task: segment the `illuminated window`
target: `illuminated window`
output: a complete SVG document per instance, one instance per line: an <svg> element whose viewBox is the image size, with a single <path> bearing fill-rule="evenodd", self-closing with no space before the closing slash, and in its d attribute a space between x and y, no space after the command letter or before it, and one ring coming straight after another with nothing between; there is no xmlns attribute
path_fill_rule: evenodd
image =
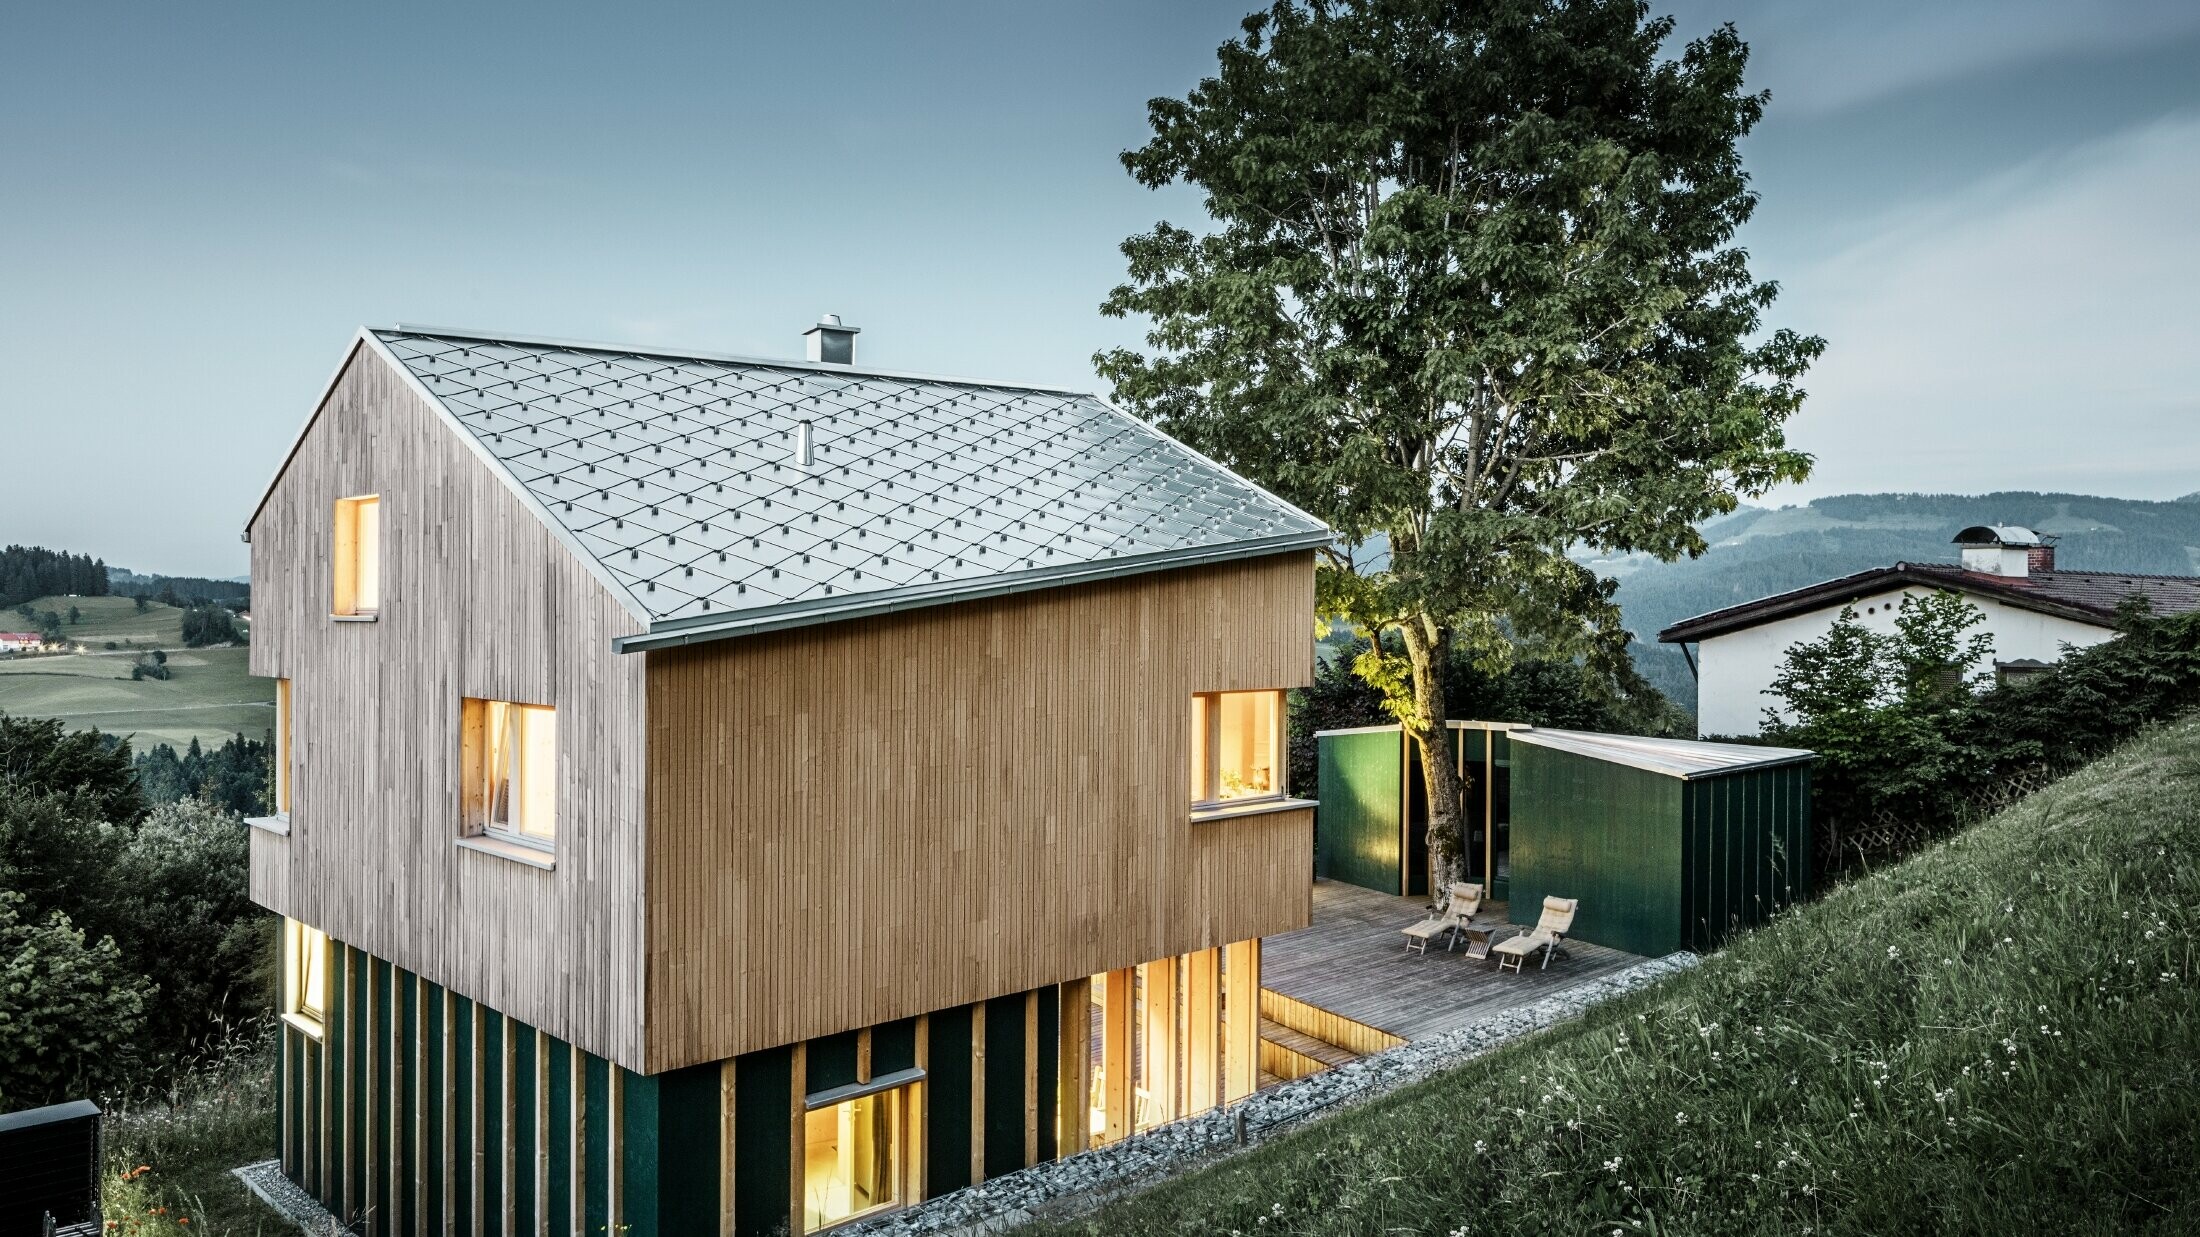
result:
<svg viewBox="0 0 2200 1237"><path fill-rule="evenodd" d="M550 707L471 698L465 702L463 718L467 783L466 822L468 832L547 849L554 845L556 834L556 712Z"/></svg>
<svg viewBox="0 0 2200 1237"><path fill-rule="evenodd" d="M1193 698L1193 798L1195 802L1217 802L1283 794L1281 763L1282 692L1275 691L1203 693Z"/></svg>
<svg viewBox="0 0 2200 1237"><path fill-rule="evenodd" d="M273 811L280 816L287 816L291 809L291 680L284 678L276 680L276 716L274 736L274 771Z"/></svg>
<svg viewBox="0 0 2200 1237"><path fill-rule="evenodd" d="M369 495L338 500L335 506L334 537L334 582L333 613L345 616L366 616L378 613L380 592L380 529L378 496Z"/></svg>
<svg viewBox="0 0 2200 1237"><path fill-rule="evenodd" d="M326 979L328 943L325 933L287 917L283 922L283 1011L285 1019L316 1038L321 1036L326 1014Z"/></svg>
<svg viewBox="0 0 2200 1237"><path fill-rule="evenodd" d="M805 1117L804 1232L813 1232L854 1218L900 1206L909 1198L903 1182L905 1137L914 1106L908 1099L909 1087L899 1087L808 1110Z"/></svg>

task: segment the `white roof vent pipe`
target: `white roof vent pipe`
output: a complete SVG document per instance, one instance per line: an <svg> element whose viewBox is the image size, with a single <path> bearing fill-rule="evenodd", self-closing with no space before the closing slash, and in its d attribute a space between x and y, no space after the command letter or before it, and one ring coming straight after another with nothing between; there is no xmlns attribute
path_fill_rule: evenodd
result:
<svg viewBox="0 0 2200 1237"><path fill-rule="evenodd" d="M794 434L793 455L794 463L801 468L809 468L813 461L814 433L812 421L804 419L798 423Z"/></svg>
<svg viewBox="0 0 2200 1237"><path fill-rule="evenodd" d="M804 333L807 340L807 359L812 362L842 365L853 365L853 338L861 329L844 325L838 314L828 313L822 315L818 323Z"/></svg>

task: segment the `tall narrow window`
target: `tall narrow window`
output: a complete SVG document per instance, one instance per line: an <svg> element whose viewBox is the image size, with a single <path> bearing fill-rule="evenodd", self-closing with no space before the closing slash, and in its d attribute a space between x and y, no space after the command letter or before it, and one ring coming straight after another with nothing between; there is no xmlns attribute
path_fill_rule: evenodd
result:
<svg viewBox="0 0 2200 1237"><path fill-rule="evenodd" d="M467 699L463 718L468 787L465 817L469 832L546 849L553 847L556 836L556 718L551 707L490 700Z"/></svg>
<svg viewBox="0 0 2200 1237"><path fill-rule="evenodd" d="M323 932L287 917L283 922L283 1013L286 1020L316 1038L320 1037L326 1017L327 964L328 942Z"/></svg>
<svg viewBox="0 0 2200 1237"><path fill-rule="evenodd" d="M911 1108L904 1086L813 1109L805 1113L804 1232L814 1232L841 1222L901 1205L909 1197L904 1188L904 1140Z"/></svg>
<svg viewBox="0 0 2200 1237"><path fill-rule="evenodd" d="M334 531L334 582L333 613L341 616L362 617L378 614L381 591L379 496L369 495L337 500L335 508Z"/></svg>
<svg viewBox="0 0 2200 1237"><path fill-rule="evenodd" d="M292 710L292 683L288 678L276 679L276 717L274 733L273 810L277 815L287 817L291 810Z"/></svg>
<svg viewBox="0 0 2200 1237"><path fill-rule="evenodd" d="M1281 766L1282 692L1275 691L1204 693L1193 698L1193 801L1216 802L1281 795L1284 791Z"/></svg>

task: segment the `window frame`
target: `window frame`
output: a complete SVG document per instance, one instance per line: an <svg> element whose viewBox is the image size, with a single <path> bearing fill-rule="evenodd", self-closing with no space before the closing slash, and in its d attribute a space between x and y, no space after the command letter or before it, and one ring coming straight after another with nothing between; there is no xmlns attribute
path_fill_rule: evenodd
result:
<svg viewBox="0 0 2200 1237"><path fill-rule="evenodd" d="M905 1209L922 1199L918 1143L923 1137L924 1071L920 1068L898 1072L883 1078L806 1097L801 1117L803 1123L802 1194L795 1201L801 1235L822 1233ZM816 1113L836 1112L846 1105L889 1098L895 1106L890 1122L893 1158L888 1174L893 1183L893 1196L888 1200L812 1226L809 1220L808 1120Z"/></svg>
<svg viewBox="0 0 2200 1237"><path fill-rule="evenodd" d="M282 921L281 1017L286 1024L317 1041L324 1039L327 1020L327 999L331 944L326 934L300 921L286 917ZM318 980L320 1002L317 1008L309 1000L314 980ZM306 969L310 959L313 969Z"/></svg>
<svg viewBox="0 0 2200 1237"><path fill-rule="evenodd" d="M379 493L342 497L335 501L332 525L332 577L331 616L341 619L368 620L378 617L381 608L383 571L381 501ZM361 514L371 514L367 524L371 531L361 539ZM363 540L372 562L361 563ZM362 591L369 592L371 604L359 604ZM371 588L362 590L362 581Z"/></svg>
<svg viewBox="0 0 2200 1237"><path fill-rule="evenodd" d="M1190 806L1193 811L1210 811L1289 799L1287 748L1287 701L1284 689L1245 689L1194 693L1192 715L1193 741L1191 756L1193 795ZM1267 791L1232 797L1221 795L1221 762L1219 758L1222 718L1221 699L1232 695L1265 695L1272 700L1272 724L1268 742L1273 784Z"/></svg>
<svg viewBox="0 0 2200 1237"><path fill-rule="evenodd" d="M561 811L560 807L558 726L556 706L484 697L465 697L461 709L462 748L461 839L521 847L533 852L556 855ZM515 775L529 788L539 761L549 785L539 792L547 797L549 820L547 835L528 831L528 822L500 823L493 818L497 781L512 782ZM549 727L544 750L535 750L523 728L517 736L517 765L514 769L511 728L537 724ZM503 795L508 806L516 798L523 806L536 800L536 790L508 786ZM499 753L505 757L505 775L498 778ZM492 735L492 729L503 729L504 736Z"/></svg>

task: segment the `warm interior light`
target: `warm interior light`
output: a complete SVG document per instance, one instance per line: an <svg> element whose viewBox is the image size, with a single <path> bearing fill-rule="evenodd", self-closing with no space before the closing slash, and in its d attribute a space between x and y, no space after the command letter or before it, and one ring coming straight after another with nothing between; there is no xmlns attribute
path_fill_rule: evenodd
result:
<svg viewBox="0 0 2200 1237"><path fill-rule="evenodd" d="M1250 691L1203 694L1194 698L1194 745L1193 776L1195 801L1233 800L1281 793L1280 750L1281 692Z"/></svg>
<svg viewBox="0 0 2200 1237"><path fill-rule="evenodd" d="M555 741L555 711L548 707L484 700L480 713L485 749L482 819L487 830L542 843L555 841L556 746Z"/></svg>
<svg viewBox="0 0 2200 1237"><path fill-rule="evenodd" d="M900 1204L899 1146L905 1088L898 1088L807 1111L805 1118L804 1231L810 1231Z"/></svg>

